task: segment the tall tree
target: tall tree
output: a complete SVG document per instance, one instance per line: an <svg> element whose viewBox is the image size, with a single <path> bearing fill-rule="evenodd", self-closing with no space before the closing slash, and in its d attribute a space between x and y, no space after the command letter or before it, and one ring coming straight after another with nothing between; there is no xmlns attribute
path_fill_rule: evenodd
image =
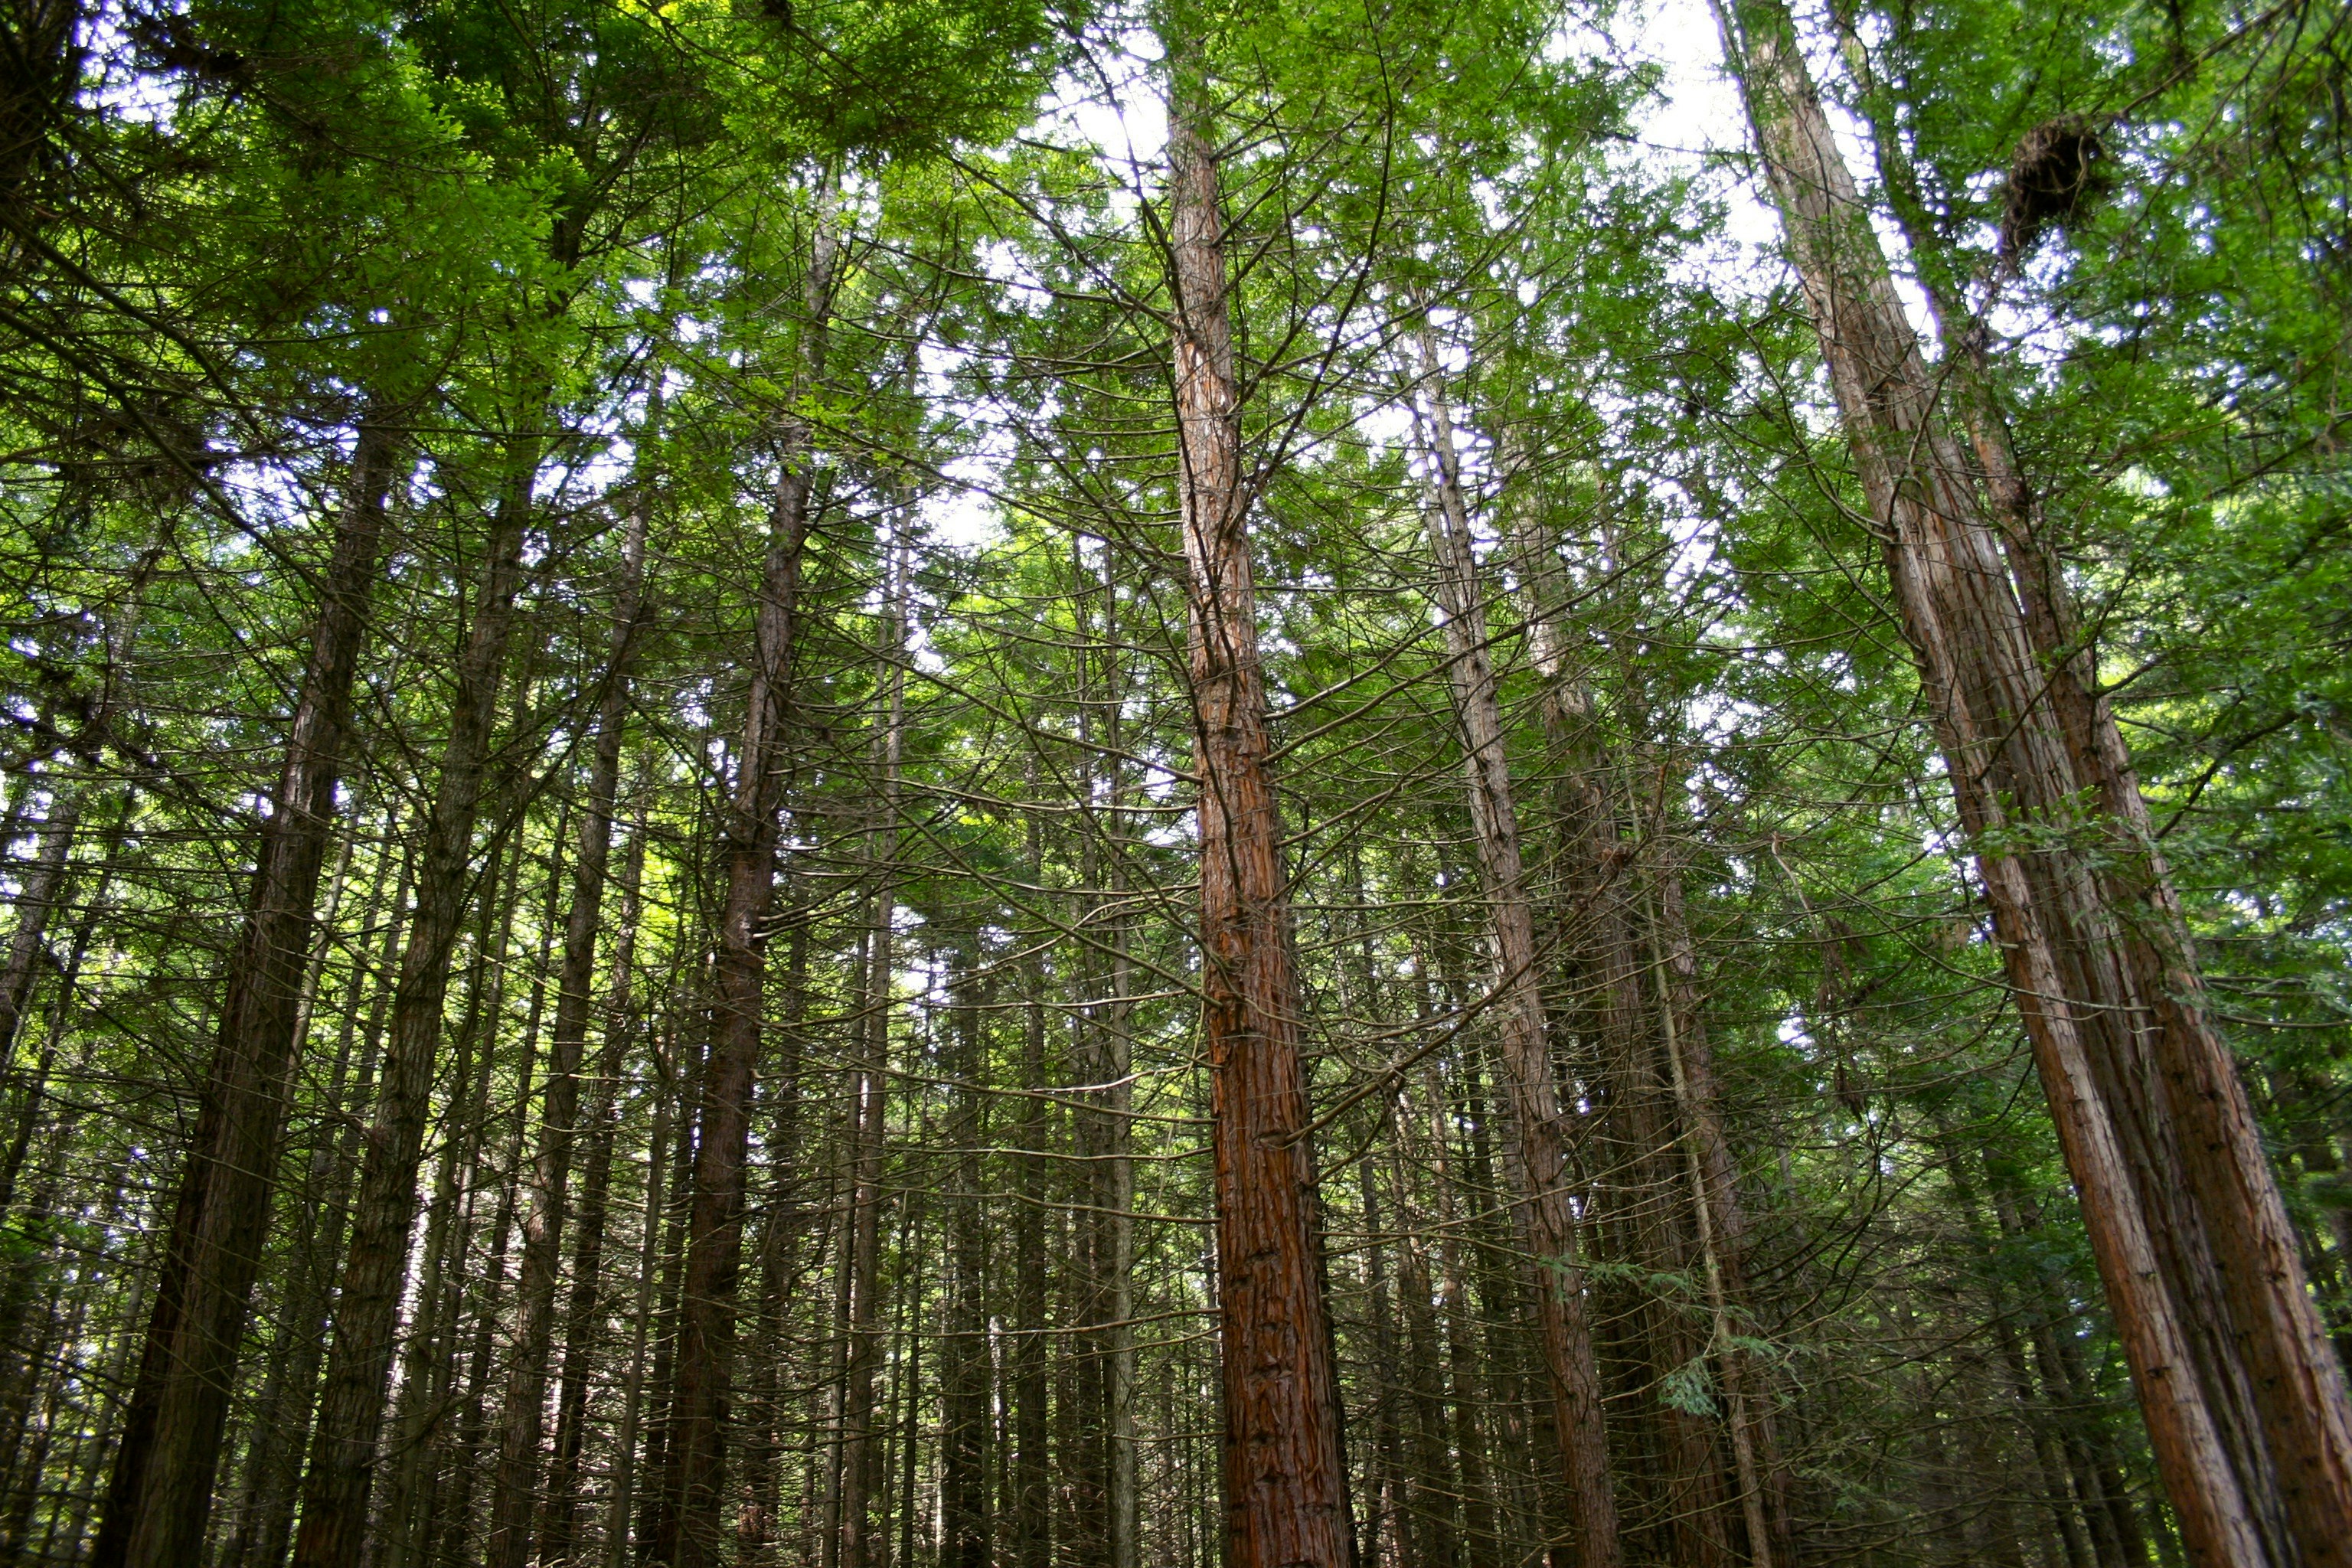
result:
<svg viewBox="0 0 2352 1568"><path fill-rule="evenodd" d="M1280 821L1268 765L1267 712L1248 520L1251 489L1242 449L1241 394L1234 368L1222 190L1199 38L1181 17L1162 32L1173 75L1169 118L1169 273L1174 301L1173 369L1180 510L1185 551L1199 847L1202 1028L1213 1080L1227 1555L1238 1568L1348 1568L1354 1544L1316 1211L1319 1200L1307 1133L1310 1117L1299 1050L1301 1004L1293 959Z"/></svg>
<svg viewBox="0 0 2352 1568"><path fill-rule="evenodd" d="M175 1208L135 1389L128 1407L93 1557L104 1564L182 1563L201 1548L209 1515L221 1436L262 1247L286 1092L310 959L317 893L332 826L355 679L400 442L397 429L382 409L362 420L302 680L289 729L283 765L263 827L248 912L221 1011L221 1027Z"/></svg>
<svg viewBox="0 0 2352 1568"><path fill-rule="evenodd" d="M2191 1552L2210 1563L2342 1563L2352 1551L2352 1410L2236 1067L2210 1023L2188 934L2121 736L2090 681L2059 581L2028 539L2007 552L1980 492L1980 471L1938 402L1940 385L1906 320L1785 8L1770 0L1717 8L1894 584L2025 1019L2160 1464Z"/></svg>

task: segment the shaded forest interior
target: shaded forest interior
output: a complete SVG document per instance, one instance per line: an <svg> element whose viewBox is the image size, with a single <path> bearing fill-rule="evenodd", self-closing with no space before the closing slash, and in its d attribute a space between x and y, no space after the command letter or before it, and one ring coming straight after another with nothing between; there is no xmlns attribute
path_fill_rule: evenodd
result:
<svg viewBox="0 0 2352 1568"><path fill-rule="evenodd" d="M2315 0L1897 2L1150 0L11 0L0 51L0 1558L101 1568L2352 1568L2352 12Z"/></svg>

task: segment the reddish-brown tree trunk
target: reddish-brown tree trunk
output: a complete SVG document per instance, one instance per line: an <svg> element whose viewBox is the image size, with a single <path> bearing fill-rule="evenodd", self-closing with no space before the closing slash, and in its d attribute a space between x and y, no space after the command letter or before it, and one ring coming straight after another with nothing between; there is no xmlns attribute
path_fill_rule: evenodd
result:
<svg viewBox="0 0 2352 1568"><path fill-rule="evenodd" d="M219 1033L164 1249L137 1381L127 1407L92 1561L108 1568L175 1568L198 1557L205 1539L222 1434L266 1229L320 877L332 822L355 679L398 443L392 430L372 420L362 424L279 777L262 831L248 914L228 976Z"/></svg>
<svg viewBox="0 0 2352 1568"><path fill-rule="evenodd" d="M1176 297L1173 348L1181 520L1187 558L1200 847L1202 1037L1212 1073L1228 1568L1349 1568L1353 1548L1328 1310L1322 1292L1314 1166L1306 1133L1310 1118L1299 1051L1300 1022L1278 812L1267 763L1267 709L1257 634L1217 159L1182 92L1170 111L1171 279Z"/></svg>
<svg viewBox="0 0 2352 1568"><path fill-rule="evenodd" d="M416 876L416 898L395 984L390 1034L376 1107L367 1130L350 1242L338 1293L332 1342L295 1548L297 1568L343 1568L358 1560L366 1524L416 1200L416 1185L451 963L467 903L475 828L507 661L539 450L537 436L526 436L491 521L484 574L457 671L449 731Z"/></svg>
<svg viewBox="0 0 2352 1568"><path fill-rule="evenodd" d="M721 1551L726 1413L734 1363L736 1289L740 1268L745 1180L752 1093L764 1009L764 924L772 901L788 750L786 733L803 555L810 522L814 476L809 426L796 412L788 416L754 620L752 666L735 785L726 811L726 897L719 931L712 1042L702 1078L665 1477L651 1560L668 1568L701 1568ZM804 300L803 386L821 376L837 245L830 216L819 216Z"/></svg>
<svg viewBox="0 0 2352 1568"><path fill-rule="evenodd" d="M2209 1024L2189 939L2121 741L2069 622L2061 581L2024 527L2015 473L1989 441L1969 452L1937 405L1941 379L1925 363L1779 0L1727 1L1718 11L1821 342L1980 873L2157 1458L2190 1554L2201 1564L2284 1564L2325 1568L2352 1563L2352 1414L2234 1063ZM1989 469L2005 542L1979 492Z"/></svg>
<svg viewBox="0 0 2352 1568"><path fill-rule="evenodd" d="M630 690L629 668L640 617L643 558L650 498L641 479L640 493L630 510L614 606L614 622L573 876L537 1148L531 1172L531 1208L527 1217L492 1506L488 1568L520 1568L529 1558L560 1259L579 1108L579 1068L584 1051Z"/></svg>
<svg viewBox="0 0 2352 1568"><path fill-rule="evenodd" d="M551 1565L570 1561L576 1527L593 1341L602 1293L602 1268L618 1117L618 1097L630 1035L630 997L645 847L645 825L641 819L630 835L621 878L621 901L606 1008L605 1040L595 1072L593 1099L587 1121L592 1130L572 1257L553 1447L539 1531L539 1563Z"/></svg>

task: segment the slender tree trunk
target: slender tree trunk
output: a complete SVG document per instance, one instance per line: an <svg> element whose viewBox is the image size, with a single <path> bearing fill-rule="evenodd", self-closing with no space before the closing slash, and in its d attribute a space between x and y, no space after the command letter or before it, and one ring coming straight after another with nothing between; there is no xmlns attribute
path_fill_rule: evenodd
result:
<svg viewBox="0 0 2352 1568"><path fill-rule="evenodd" d="M953 952L949 981L952 1055L948 1073L955 1083L947 1128L952 1150L947 1218L941 1384L940 1568L991 1568L992 1535L989 1501L991 1414L985 1188L982 1146L986 1134L986 1019L990 998L976 971L982 963L981 932L975 928Z"/></svg>
<svg viewBox="0 0 2352 1568"><path fill-rule="evenodd" d="M797 412L788 416L755 616L753 661L735 785L726 816L727 896L719 935L713 1043L703 1075L675 1384L667 1430L667 1471L653 1558L667 1568L702 1568L720 1552L726 1420L735 1348L735 1294L740 1266L746 1154L764 1006L764 924L772 902L788 752L787 728L803 555L813 511L812 430ZM828 210L816 218L803 309L805 336L797 393L821 379L838 240Z"/></svg>
<svg viewBox="0 0 2352 1568"><path fill-rule="evenodd" d="M291 1516L313 1409L333 1260L341 1252L345 1163L353 1149L343 1126L355 1073L362 1099L373 1077L378 1039L372 1031L362 1044L359 1022L371 981L364 945L383 915L394 872L396 818L386 818L384 840L352 949L353 969L345 989L334 1057L296 1223L277 1347L247 1455L246 1507L226 1560L234 1568L279 1568L290 1534ZM407 896L406 866L403 861L394 908L404 906ZM356 842L356 833L347 841L338 890ZM331 895L323 924L332 930L336 900ZM315 993L323 956L310 983Z"/></svg>
<svg viewBox="0 0 2352 1568"><path fill-rule="evenodd" d="M1398 1409L1399 1376L1402 1367L1396 1331L1398 1315L1391 1293L1387 1254L1389 1243L1372 1152L1368 1146L1357 1160L1360 1197L1363 1212L1362 1278L1366 1300L1366 1320L1373 1359L1371 1403L1374 1444L1368 1482L1370 1494L1356 1558L1361 1568L1378 1568L1385 1563L1409 1563L1412 1543L1407 1532L1402 1504L1405 1477Z"/></svg>
<svg viewBox="0 0 2352 1568"><path fill-rule="evenodd" d="M366 1525L416 1199L416 1186L452 956L463 923L478 816L519 592L540 437L533 433L518 437L517 465L492 516L484 572L457 672L450 724L416 876L416 900L397 976L385 1064L376 1106L368 1127L351 1241L338 1293L332 1344L295 1550L298 1568L347 1568L358 1559Z"/></svg>
<svg viewBox="0 0 2352 1568"><path fill-rule="evenodd" d="M1011 1557L1014 1568L1048 1568L1054 1560L1050 1478L1046 1208L1048 1197L1045 1035L1042 962L1033 951L1022 956L1023 1006L1022 1087L1027 1093L1021 1104L1013 1230L1013 1298L1006 1365L1010 1427ZM1035 863L1036 840L1033 828L1031 878L1043 879Z"/></svg>
<svg viewBox="0 0 2352 1568"><path fill-rule="evenodd" d="M604 1043L597 1068L593 1107L586 1121L592 1131L572 1259L553 1449L541 1525L539 1562L549 1568L572 1562L578 1526L578 1500L594 1342L601 1295L601 1276L617 1122L618 1095L630 1037L631 982L640 905L646 829L642 818L631 833L621 879L621 902L605 1013Z"/></svg>
<svg viewBox="0 0 2352 1568"><path fill-rule="evenodd" d="M1452 418L1433 343L1425 327L1421 341L1424 430L1433 503L1424 509L1437 575L1456 719L1461 733L1470 811L1483 874L1499 1005L1494 1009L1527 1199L1523 1211L1537 1265L1533 1291L1562 1466L1570 1495L1580 1568L1614 1568L1621 1556L1596 1360L1587 1317L1577 1222L1570 1194L1557 1086L1499 698L1485 625L1486 613L1458 468Z"/></svg>
<svg viewBox="0 0 2352 1568"><path fill-rule="evenodd" d="M1662 868L1657 918L1653 927L1660 1016L1675 1100L1710 1320L1710 1350L1720 1371L1748 1560L1755 1568L1790 1561L1785 1489L1762 1384L1751 1357L1739 1343L1735 1310L1746 1302L1746 1224L1717 1099L1711 1051L1698 1005L1697 971L1683 911L1680 873L1670 866Z"/></svg>
<svg viewBox="0 0 2352 1568"><path fill-rule="evenodd" d="M194 1560L205 1537L224 1426L267 1225L320 877L333 818L357 667L399 442L394 431L373 420L362 424L280 773L263 827L247 918L230 970L218 1037L164 1249L137 1383L126 1405L122 1435L91 1560L96 1568L174 1568Z"/></svg>
<svg viewBox="0 0 2352 1568"><path fill-rule="evenodd" d="M1398 1284L1403 1312L1405 1360L1400 1364L1410 1391L1407 1444L1412 1458L1403 1483L1398 1542L1400 1568L1454 1568L1459 1560L1458 1515L1464 1500L1448 1436L1444 1376L1448 1363L1434 1310L1431 1274L1415 1212L1405 1205L1406 1183L1402 1151L1414 1142L1408 1126L1391 1171L1399 1198Z"/></svg>
<svg viewBox="0 0 2352 1568"><path fill-rule="evenodd" d="M560 1259L579 1108L579 1070L588 1031L593 975L630 694L629 661L641 617L641 583L650 493L642 475L639 494L628 515L611 637L573 876L539 1138L531 1175L531 1209L527 1218L492 1509L488 1568L520 1568L529 1559Z"/></svg>
<svg viewBox="0 0 2352 1568"><path fill-rule="evenodd" d="M896 809L904 721L904 654L907 606L900 542L887 545L881 716L874 744L877 782L876 819L868 837L868 870L877 879L858 993L862 1060L851 1070L851 1185L844 1260L847 1277L846 1342L839 1427L839 1499L835 1513L837 1568L881 1568L888 1552L887 1530L877 1535L870 1515L877 1501L884 1438L875 1431L877 1375L882 1357L880 1225L886 1199L882 1190L896 909L892 869L897 854Z"/></svg>
<svg viewBox="0 0 2352 1568"><path fill-rule="evenodd" d="M440 1560L450 1568L475 1549L473 1502L488 1438L487 1395L495 1367L495 1341L501 1319L500 1298L520 1198L532 1087L545 1005L550 951L563 888L564 819L560 816L543 885L545 900L540 921L541 942L531 967L532 984L515 1078L517 1093L509 1113L512 1127L502 1168L490 1174L498 1188L498 1203L487 1263L475 1281L475 1336L465 1384L464 1415L453 1453L450 1484L433 1502ZM484 1178L478 1161L467 1186L478 1192ZM493 1041L496 1031L495 1016L489 1026Z"/></svg>
<svg viewBox="0 0 2352 1568"><path fill-rule="evenodd" d="M623 1407L614 1439L614 1458L604 1544L604 1568L620 1568L627 1560L629 1531L645 1387L647 1345L660 1259L665 1173L670 1162L667 1142L674 1136L672 1100L683 1101L683 1093L666 1076L656 1090L656 1105L649 1142L637 1275L631 1315L631 1346L622 1391Z"/></svg>
<svg viewBox="0 0 2352 1568"><path fill-rule="evenodd" d="M1187 561L1200 853L1203 1047L1212 1073L1228 1568L1349 1568L1353 1546L1329 1321L1322 1290L1315 1168L1305 1133L1311 1120L1299 1050L1300 1013L1277 805L1267 764L1267 707L1257 632L1217 157L1206 138L1190 38L1165 38L1180 85L1170 111L1171 282L1175 292L1174 394L1180 433L1180 500Z"/></svg>
<svg viewBox="0 0 2352 1568"><path fill-rule="evenodd" d="M1462 1232L1454 1198L1453 1155L1442 1095L1433 1085L1426 1108L1417 1112L1408 1101L1407 1114L1425 1116L1429 1140L1425 1163L1431 1172L1437 1219L1437 1295L1442 1312L1453 1443L1460 1477L1465 1556L1469 1568L1497 1568L1502 1561L1502 1534L1496 1516L1487 1441L1478 1413L1488 1398L1460 1239Z"/></svg>
<svg viewBox="0 0 2352 1568"><path fill-rule="evenodd" d="M0 1064L13 1064L15 1042L40 972L48 922L60 896L78 826L81 791L74 781L53 780L51 813L43 826L39 855L26 873L14 906L16 920L10 937L5 968L0 970Z"/></svg>
<svg viewBox="0 0 2352 1568"><path fill-rule="evenodd" d="M2189 939L2126 753L2040 542L2014 526L2006 550L1978 496L1979 468L1935 407L1940 378L1924 362L1780 0L1722 0L1717 9L1831 374L1982 879L2158 1458L2190 1554L2201 1565L2268 1563L2331 1568L2352 1562L2352 1412L2235 1068L2207 1018ZM1993 453L1996 500L2014 487Z"/></svg>
<svg viewBox="0 0 2352 1568"><path fill-rule="evenodd" d="M434 1521L429 1510L437 1436L450 1406L447 1392L467 1269L478 1150L485 1134L505 952L520 897L521 860L504 842L493 849L480 900L446 1105L448 1128L425 1213L414 1312L407 1326L385 1452L390 1472L386 1484L373 1489L375 1527L368 1568L405 1568Z"/></svg>
<svg viewBox="0 0 2352 1568"><path fill-rule="evenodd" d="M1134 1417L1136 1364L1133 1342L1134 1186L1131 1063L1132 926L1126 910L1125 771L1118 758L1123 743L1121 711L1126 681L1117 655L1118 599L1107 547L1097 588L1105 657L1098 662L1082 652L1077 661L1080 739L1088 749L1087 799L1102 812L1099 832L1088 832L1081 843L1080 881L1093 899L1087 970L1108 993L1084 1010L1082 1030L1095 1109L1084 1118L1087 1176L1090 1342L1100 1429L1092 1447L1100 1489L1100 1538L1104 1568L1140 1568ZM1074 585L1082 595L1089 572L1080 541L1072 541Z"/></svg>

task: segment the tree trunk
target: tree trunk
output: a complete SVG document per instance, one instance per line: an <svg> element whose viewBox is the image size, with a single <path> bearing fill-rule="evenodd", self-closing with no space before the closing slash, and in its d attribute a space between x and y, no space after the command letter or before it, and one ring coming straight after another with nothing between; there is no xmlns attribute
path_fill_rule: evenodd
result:
<svg viewBox="0 0 2352 1568"><path fill-rule="evenodd" d="M368 1128L350 1245L339 1289L331 1352L295 1549L297 1568L343 1568L357 1561L364 1534L416 1200L416 1180L440 1040L450 964L467 907L474 834L506 666L540 447L536 433L518 437L517 463L491 520L484 572L457 673L450 726L416 878L417 895L397 977L386 1058L377 1104Z"/></svg>
<svg viewBox="0 0 2352 1568"><path fill-rule="evenodd" d="M671 1159L667 1143L674 1135L672 1100L683 1101L682 1088L663 1072L656 1089L656 1106L649 1138L637 1273L631 1313L631 1349L622 1389L623 1406L614 1438L614 1454L604 1545L604 1568L620 1568L626 1561L638 1440L646 1384L646 1361L661 1251L661 1215L665 1205L664 1179Z"/></svg>
<svg viewBox="0 0 2352 1568"><path fill-rule="evenodd" d="M2352 1412L2234 1065L2207 1019L2189 942L2117 730L2101 700L2042 542L2013 526L2006 552L1978 496L1979 468L1935 407L1940 379L1923 361L1780 0L1719 0L1718 12L1822 344L1979 869L2158 1462L2190 1553L2200 1564L2272 1563L2331 1568L2352 1562ZM1994 453L1996 500L2013 487Z"/></svg>
<svg viewBox="0 0 2352 1568"><path fill-rule="evenodd" d="M1496 971L1496 1019L1527 1200L1523 1210L1536 1264L1533 1290L1561 1462L1570 1499L1580 1568L1612 1568L1622 1560L1597 1368L1587 1316L1577 1222L1569 1190L1558 1091L1503 721L1449 409L1433 342L1425 326L1421 340L1424 432L1433 503L1424 508L1437 582Z"/></svg>
<svg viewBox="0 0 2352 1568"><path fill-rule="evenodd" d="M787 757L786 720L791 693L802 560L813 510L812 430L794 407L783 428L782 459L755 615L753 661L734 789L726 811L726 898L719 935L712 1045L702 1078L672 1410L667 1427L669 1453L653 1559L669 1568L703 1568L721 1551L725 1431L735 1346L735 1294L740 1265L746 1156L764 1005L764 925L772 901ZM795 397L821 377L838 242L829 212L818 214L803 305L805 340Z"/></svg>
<svg viewBox="0 0 2352 1568"><path fill-rule="evenodd" d="M1054 1561L1050 1479L1046 1208L1048 1195L1045 1037L1042 962L1034 949L1021 957L1023 1046L1021 1085L1026 1095L1021 1103L1013 1230L1013 1298L1010 1341L1005 1357L1011 1435L1010 1475L1013 1568L1049 1568ZM1032 827L1030 879L1043 881L1036 862L1036 835ZM1043 939L1033 931L1022 939L1032 944Z"/></svg>
<svg viewBox="0 0 2352 1568"><path fill-rule="evenodd" d="M98 1568L175 1568L196 1558L205 1537L222 1435L268 1215L320 881L332 824L354 682L399 442L391 429L369 420L359 427L347 491L268 817L263 824L248 915L230 969L218 1037L163 1253L137 1382L125 1409L121 1439L91 1560Z"/></svg>
<svg viewBox="0 0 2352 1568"><path fill-rule="evenodd" d="M0 969L0 1064L14 1063L14 1045L39 974L48 923L63 887L67 866L78 827L80 789L74 781L52 781L52 808L42 831L40 854L25 875L15 906L16 921L10 938L5 969ZM0 1209L5 1209L5 1198L0 1198Z"/></svg>
<svg viewBox="0 0 2352 1568"><path fill-rule="evenodd" d="M1349 1568L1353 1546L1328 1310L1322 1292L1315 1168L1305 1133L1311 1118L1299 1052L1300 1016L1278 811L1267 763L1267 706L1258 643L1217 159L1205 137L1189 39L1165 39L1180 83L1170 114L1171 284L1175 292L1174 394L1180 433L1180 500L1187 560L1201 890L1202 1043L1213 1075L1213 1149L1228 1568Z"/></svg>
<svg viewBox="0 0 2352 1568"><path fill-rule="evenodd" d="M590 1377L601 1289L601 1273L617 1123L618 1093L630 1038L629 1012L646 830L641 819L631 834L621 879L622 896L605 1016L604 1043L596 1071L594 1097L587 1121L592 1131L572 1259L552 1458L540 1531L539 1563L551 1567L572 1561Z"/></svg>
<svg viewBox="0 0 2352 1568"><path fill-rule="evenodd" d="M1671 864L1660 867L1654 954L1658 981L1658 1005L1691 1193L1711 1329L1709 1348L1721 1373L1742 1522L1752 1568L1791 1561L1785 1479L1759 1369L1738 1341L1735 1313L1747 1304L1746 1220L1720 1112L1711 1050L1699 1007L1698 975L1684 912L1680 871Z"/></svg>
<svg viewBox="0 0 2352 1568"><path fill-rule="evenodd" d="M988 1299L985 1289L988 1247L982 1142L986 1135L986 1017L990 998L975 971L982 964L981 932L975 928L953 952L949 981L952 1055L947 1073L954 1082L948 1125L952 1152L948 1194L941 1384L940 1568L991 1568L992 1537L988 1483L991 1418Z"/></svg>
<svg viewBox="0 0 2352 1568"><path fill-rule="evenodd" d="M521 1568L529 1558L560 1259L579 1108L579 1071L588 1031L593 975L630 693L629 666L641 619L641 583L650 493L644 475L629 513L614 607L610 650L600 700L565 937L523 1250L492 1506L488 1568Z"/></svg>
<svg viewBox="0 0 2352 1568"><path fill-rule="evenodd" d="M838 1539L833 1560L841 1568L878 1568L887 1558L887 1531L877 1533L870 1514L882 1497L879 1484L885 1435L876 1433L876 1380L882 1357L880 1223L887 1200L883 1187L896 903L893 883L897 840L895 816L903 735L907 584L899 541L887 544L883 669L878 672L883 710L874 745L877 795L867 855L869 875L877 879L857 994L862 1059L850 1071L850 1188L843 1260L846 1277L847 1306L837 1440L837 1500L832 1513Z"/></svg>

